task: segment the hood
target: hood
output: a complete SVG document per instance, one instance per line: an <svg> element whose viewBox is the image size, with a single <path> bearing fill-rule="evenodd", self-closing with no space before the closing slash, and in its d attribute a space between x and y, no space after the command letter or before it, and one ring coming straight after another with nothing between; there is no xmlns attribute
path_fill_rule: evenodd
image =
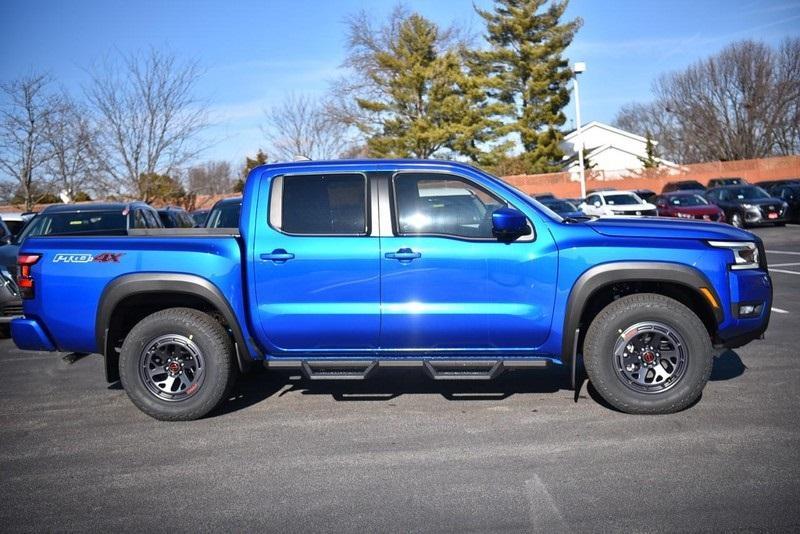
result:
<svg viewBox="0 0 800 534"><path fill-rule="evenodd" d="M632 212L641 211L655 210L656 206L647 202L642 204L620 205L606 205L605 207L612 210L617 211L628 211Z"/></svg>
<svg viewBox="0 0 800 534"><path fill-rule="evenodd" d="M747 199L737 200L733 202L740 205L747 204L761 206L775 206L775 209L780 209L784 202L783 200L776 198L770 198L766 199Z"/></svg>
<svg viewBox="0 0 800 534"><path fill-rule="evenodd" d="M725 224L719 223L668 218L643 217L634 219L608 218L601 218L585 224L601 235L616 237L663 238L667 239L696 239L742 241L754 241L758 239L751 233Z"/></svg>
<svg viewBox="0 0 800 534"><path fill-rule="evenodd" d="M670 208L672 211L684 213L695 214L715 214L721 212L721 210L718 206L711 204L707 205L687 206L671 206Z"/></svg>

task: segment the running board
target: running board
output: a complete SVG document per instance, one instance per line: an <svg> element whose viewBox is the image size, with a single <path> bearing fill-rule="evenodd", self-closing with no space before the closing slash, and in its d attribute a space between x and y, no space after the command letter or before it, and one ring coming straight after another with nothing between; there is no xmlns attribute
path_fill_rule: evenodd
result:
<svg viewBox="0 0 800 534"><path fill-rule="evenodd" d="M365 380L378 366L378 361L365 362L351 361L302 361L301 368L304 375L310 380Z"/></svg>
<svg viewBox="0 0 800 534"><path fill-rule="evenodd" d="M456 360L434 359L419 359L351 360L317 359L313 360L281 359L264 360L264 367L275 369L299 369L309 380L363 380L373 373L377 367L422 367L433 380L493 380L507 369L526 368L543 368L548 366L549 362L545 360L523 359L489 359L479 360L462 359Z"/></svg>

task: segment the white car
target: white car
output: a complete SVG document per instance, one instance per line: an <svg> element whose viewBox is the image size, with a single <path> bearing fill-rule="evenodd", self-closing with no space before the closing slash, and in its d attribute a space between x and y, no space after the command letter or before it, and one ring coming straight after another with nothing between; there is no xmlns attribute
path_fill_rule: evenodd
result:
<svg viewBox="0 0 800 534"><path fill-rule="evenodd" d="M657 216L657 206L644 201L637 195L630 191L623 191L609 190L607 191L600 191L589 194L585 200L580 206L580 210L590 216L602 217L611 216Z"/></svg>

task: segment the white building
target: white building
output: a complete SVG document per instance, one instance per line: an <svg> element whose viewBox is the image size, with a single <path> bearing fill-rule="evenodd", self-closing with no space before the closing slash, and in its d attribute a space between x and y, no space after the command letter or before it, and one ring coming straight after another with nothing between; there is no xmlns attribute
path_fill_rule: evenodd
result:
<svg viewBox="0 0 800 534"><path fill-rule="evenodd" d="M594 171L599 172L607 178L620 177L630 170L639 170L645 167L642 160L647 158L647 139L643 137L597 121L593 121L581 127L581 131L584 147L584 156L587 161L587 167ZM571 173L574 180L578 180L579 166L577 150L579 138L576 129L564 137L560 147L565 152L564 163L565 170ZM658 158L660 166L677 170L678 164ZM653 144L657 147L657 142L653 140Z"/></svg>

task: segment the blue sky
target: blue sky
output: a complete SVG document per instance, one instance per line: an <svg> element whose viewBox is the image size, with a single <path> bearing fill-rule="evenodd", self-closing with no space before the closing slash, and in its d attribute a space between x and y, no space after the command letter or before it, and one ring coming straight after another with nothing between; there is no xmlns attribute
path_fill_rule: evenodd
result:
<svg viewBox="0 0 800 534"><path fill-rule="evenodd" d="M179 56L198 60L206 70L197 94L210 104L215 125L205 133L213 143L203 154L204 159L224 159L237 163L266 143L262 134L263 109L279 101L284 93L322 93L338 73L345 51L344 17L363 8L381 18L397 3L393 0L284 1L130 0L61 1L7 0L0 2L0 80L12 79L31 70L47 71L69 90L79 92L87 77L85 68L115 50L127 52L165 46ZM567 15L583 17L585 23L567 54L571 61L587 61L588 69L581 79L582 119L610 121L623 103L648 99L652 80L664 72L681 68L716 51L735 39L751 38L774 44L786 36L800 36L800 0L675 0L571 0ZM471 0L407 0L405 5L444 25L456 22L480 33L482 23L473 10ZM476 5L491 6L490 0L476 0Z"/></svg>

